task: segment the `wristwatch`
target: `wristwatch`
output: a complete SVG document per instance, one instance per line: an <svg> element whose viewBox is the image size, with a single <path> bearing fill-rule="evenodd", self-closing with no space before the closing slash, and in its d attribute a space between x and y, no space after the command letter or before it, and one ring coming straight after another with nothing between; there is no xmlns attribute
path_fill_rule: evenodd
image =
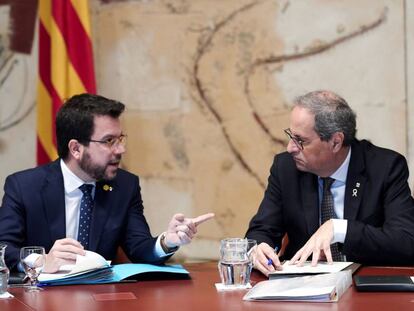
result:
<svg viewBox="0 0 414 311"><path fill-rule="evenodd" d="M171 248L166 245L165 240L166 234L165 232L161 234L160 240L160 244L163 250L166 254L171 253L172 253L178 250L179 247L177 246Z"/></svg>

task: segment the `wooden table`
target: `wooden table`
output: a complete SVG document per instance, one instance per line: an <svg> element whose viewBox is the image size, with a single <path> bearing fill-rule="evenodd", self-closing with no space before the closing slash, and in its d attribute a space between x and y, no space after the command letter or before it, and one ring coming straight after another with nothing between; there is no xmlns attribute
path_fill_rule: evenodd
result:
<svg viewBox="0 0 414 311"><path fill-rule="evenodd" d="M182 311L191 310L199 311L232 310L289 310L293 311L334 310L376 310L395 310L399 311L414 310L414 293L364 293L358 292L352 287L344 294L338 303L310 303L288 302L249 302L241 300L246 291L228 292L217 292L213 283L219 282L217 263L186 264L185 266L190 272L191 280L179 280L145 281L134 283L49 287L43 291L34 293L26 292L21 288L13 288L9 290L15 297L14 299L0 300L0 311L19 311L32 310L51 311L80 310L84 311L95 310L112 310L116 311L131 310L141 311L148 310L178 310ZM357 273L361 275L384 274L391 274L414 275L414 268L389 268L363 267ZM260 273L254 271L251 282L255 283L265 279Z"/></svg>

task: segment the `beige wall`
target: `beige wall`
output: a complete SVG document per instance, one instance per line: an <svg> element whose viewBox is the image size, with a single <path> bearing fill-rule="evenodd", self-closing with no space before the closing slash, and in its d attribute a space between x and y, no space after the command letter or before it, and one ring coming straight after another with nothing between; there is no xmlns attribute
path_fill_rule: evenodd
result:
<svg viewBox="0 0 414 311"><path fill-rule="evenodd" d="M12 52L9 48L9 40L8 35L10 22L9 18L10 6L0 6L0 185L0 196L3 197L3 186L6 176L17 170L35 166L35 107L37 63L37 51L34 46L32 55L28 55Z"/></svg>
<svg viewBox="0 0 414 311"><path fill-rule="evenodd" d="M174 213L183 212L190 216L212 211L216 213L216 218L200 227L200 234L194 243L181 249L178 257L195 259L216 258L218 251L218 239L231 236L242 236L263 195L263 190L274 153L284 150L286 141L282 129L288 126L290 105L295 96L314 89L331 89L345 97L358 114L358 137L371 139L376 144L397 150L408 157L410 166L414 165L412 145L412 85L413 60L407 51L413 51L414 7L410 1L396 0L335 0L291 1L191 0L124 1L105 5L97 0L90 0L98 93L123 101L128 109L123 120L128 139L128 151L122 165L140 176L146 215L154 234L160 233ZM13 171L34 165L35 143L34 112L15 128L0 133L0 150L2 155L0 179ZM16 78L0 88L0 117L13 110L20 97L27 107L35 98L36 55L14 55L20 62L20 73L15 69ZM0 6L0 25L6 17ZM29 87L23 88L22 81L27 81Z"/></svg>

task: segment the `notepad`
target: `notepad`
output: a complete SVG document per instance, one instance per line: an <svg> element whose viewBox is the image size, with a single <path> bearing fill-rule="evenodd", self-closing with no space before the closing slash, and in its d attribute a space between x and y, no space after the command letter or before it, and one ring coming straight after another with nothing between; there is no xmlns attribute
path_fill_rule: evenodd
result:
<svg viewBox="0 0 414 311"><path fill-rule="evenodd" d="M354 276L355 285L358 291L371 291L383 292L408 291L414 291L414 277L410 276L398 275L373 275L369 276Z"/></svg>

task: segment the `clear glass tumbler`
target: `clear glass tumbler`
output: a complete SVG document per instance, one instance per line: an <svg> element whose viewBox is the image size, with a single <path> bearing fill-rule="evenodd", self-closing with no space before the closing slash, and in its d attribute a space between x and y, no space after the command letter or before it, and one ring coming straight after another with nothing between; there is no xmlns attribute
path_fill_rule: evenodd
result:
<svg viewBox="0 0 414 311"><path fill-rule="evenodd" d="M38 277L42 270L45 264L45 248L38 246L29 246L21 248L20 253L20 257L21 263L25 271L26 275L30 280L30 286L26 287L26 291L38 291L42 289L37 286L38 281Z"/></svg>
<svg viewBox="0 0 414 311"><path fill-rule="evenodd" d="M222 240L220 246L220 260L218 264L218 267L222 283L227 286L246 286L250 281L251 270L252 270L254 263L254 254L257 244L255 240L238 238L228 238Z"/></svg>

